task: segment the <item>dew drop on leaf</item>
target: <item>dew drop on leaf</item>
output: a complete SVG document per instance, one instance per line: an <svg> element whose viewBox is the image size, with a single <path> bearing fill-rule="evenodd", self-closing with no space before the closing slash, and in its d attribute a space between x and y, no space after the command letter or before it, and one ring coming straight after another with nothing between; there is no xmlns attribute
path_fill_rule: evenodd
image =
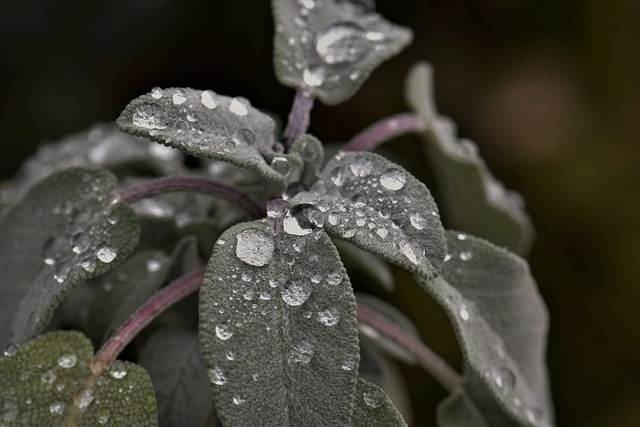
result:
<svg viewBox="0 0 640 427"><path fill-rule="evenodd" d="M339 272L332 272L334 273L329 273L327 276L327 283L332 286L339 285L337 284L341 283L343 278L341 273Z"/></svg>
<svg viewBox="0 0 640 427"><path fill-rule="evenodd" d="M524 414L526 419L530 422L535 422L539 421L542 417L543 413L541 409L537 407L530 407L525 409Z"/></svg>
<svg viewBox="0 0 640 427"><path fill-rule="evenodd" d="M334 185L338 186L342 186L345 182L346 180L345 171L343 167L339 166L332 170L330 178Z"/></svg>
<svg viewBox="0 0 640 427"><path fill-rule="evenodd" d="M292 347L289 355L289 359L290 363L308 364L313 357L314 353L314 348L309 342L303 341Z"/></svg>
<svg viewBox="0 0 640 427"><path fill-rule="evenodd" d="M317 67L312 69L306 68L303 72L303 80L306 85L310 87L318 87L324 83L324 77L325 73L324 69L320 68L321 67Z"/></svg>
<svg viewBox="0 0 640 427"><path fill-rule="evenodd" d="M360 177L364 177L369 176L373 169L373 163L367 159L357 158L350 166L351 171L355 176Z"/></svg>
<svg viewBox="0 0 640 427"><path fill-rule="evenodd" d="M152 130L159 130L167 128L168 124L164 117L164 113L159 106L151 104L141 105L134 113L132 117L132 123L136 126Z"/></svg>
<svg viewBox="0 0 640 427"><path fill-rule="evenodd" d="M47 384L51 384L56 381L57 376L54 370L48 370L41 374L40 378L43 383Z"/></svg>
<svg viewBox="0 0 640 427"><path fill-rule="evenodd" d="M233 98L230 103L229 106L229 111L239 116L244 116L248 114L248 111L246 106L237 98Z"/></svg>
<svg viewBox="0 0 640 427"><path fill-rule="evenodd" d="M388 190L395 191L399 190L405 185L406 181L406 174L398 169L389 169L382 174L379 180L381 185Z"/></svg>
<svg viewBox="0 0 640 427"><path fill-rule="evenodd" d="M102 247L96 252L96 256L97 256L99 260L105 263L110 263L115 259L117 255L117 251L115 248L109 247Z"/></svg>
<svg viewBox="0 0 640 427"><path fill-rule="evenodd" d="M467 251L462 251L459 256L460 260L464 261L468 261L472 259L473 258L473 254L471 252Z"/></svg>
<svg viewBox="0 0 640 427"><path fill-rule="evenodd" d="M245 399L238 395L234 395L236 396L233 396L232 401L235 405L240 405L245 403L246 401Z"/></svg>
<svg viewBox="0 0 640 427"><path fill-rule="evenodd" d="M337 23L322 31L316 35L315 48L321 60L330 65L339 64L350 64L362 58L367 52L370 46L361 28L356 25L349 23Z"/></svg>
<svg viewBox="0 0 640 427"><path fill-rule="evenodd" d="M291 306L299 306L305 303L311 294L312 290L311 286L305 283L299 282L290 282L284 286L281 292L281 297L285 303Z"/></svg>
<svg viewBox="0 0 640 427"><path fill-rule="evenodd" d="M272 161L271 162L271 168L273 169L280 174L280 175L285 176L287 175L290 169L290 165L288 160L284 157L274 157Z"/></svg>
<svg viewBox="0 0 640 427"><path fill-rule="evenodd" d="M112 378L116 379L120 379L124 378L127 374L127 372L125 368L119 363L115 363L110 366L109 370L109 374Z"/></svg>
<svg viewBox="0 0 640 427"><path fill-rule="evenodd" d="M470 316L470 313L468 308L465 303L461 304L459 311L459 315L461 319L465 321L469 320Z"/></svg>
<svg viewBox="0 0 640 427"><path fill-rule="evenodd" d="M220 324L222 325L216 325L215 329L216 335L220 340L227 340L233 336L233 333L228 325Z"/></svg>
<svg viewBox="0 0 640 427"><path fill-rule="evenodd" d="M63 368L69 369L75 366L77 362L77 357L76 355L71 353L72 354L67 354L63 355L58 358L58 365Z"/></svg>
<svg viewBox="0 0 640 427"><path fill-rule="evenodd" d="M201 102L206 108L210 109L214 109L218 106L217 105L214 98L214 94L211 90L206 90L201 93Z"/></svg>
<svg viewBox="0 0 640 427"><path fill-rule="evenodd" d="M339 322L340 318L340 313L335 307L331 307L327 309L319 312L317 316L318 321L326 326L334 326Z"/></svg>
<svg viewBox="0 0 640 427"><path fill-rule="evenodd" d="M222 369L218 367L213 367L215 368L210 369L208 373L209 373L209 377L211 381L212 382L217 385L224 385L227 381L227 379Z"/></svg>
<svg viewBox="0 0 640 427"><path fill-rule="evenodd" d="M78 396L74 397L74 401L77 407L81 409L83 409L87 407L93 402L94 398L93 393L91 389L86 389Z"/></svg>
<svg viewBox="0 0 640 427"><path fill-rule="evenodd" d="M156 272L161 269L162 264L158 260L154 259L150 259L146 261L145 266L148 272Z"/></svg>
<svg viewBox="0 0 640 427"><path fill-rule="evenodd" d="M512 371L506 368L495 368L491 373L491 378L494 383L499 390L505 395L511 392L515 386L516 378Z"/></svg>
<svg viewBox="0 0 640 427"><path fill-rule="evenodd" d="M257 229L249 228L241 232L237 235L236 256L242 261L250 265L257 266L263 266L269 263L274 254L274 245L272 237L265 232Z"/></svg>
<svg viewBox="0 0 640 427"><path fill-rule="evenodd" d="M5 347L3 351L4 356L10 356L14 355L17 351L18 350L18 346L16 344L12 343L8 343Z"/></svg>
<svg viewBox="0 0 640 427"><path fill-rule="evenodd" d="M427 220L426 219L421 213L417 212L414 212L410 214L410 222L413 227L418 230L422 230L426 228L427 224Z"/></svg>
<svg viewBox="0 0 640 427"><path fill-rule="evenodd" d="M368 391L363 392L363 398L366 404L371 407L376 408L380 407L384 402L384 398L385 398L384 394L380 391L376 389L373 389Z"/></svg>
<svg viewBox="0 0 640 427"><path fill-rule="evenodd" d="M186 97L184 92L179 90L178 90L172 95L172 100L175 105L180 105L186 102Z"/></svg>
<svg viewBox="0 0 640 427"><path fill-rule="evenodd" d="M55 402L49 405L49 409L50 413L56 415L60 415L63 413L64 409L64 404L60 402Z"/></svg>
<svg viewBox="0 0 640 427"><path fill-rule="evenodd" d="M315 205L303 203L295 206L284 216L283 225L283 229L287 234L301 236L309 234L314 230L324 225L324 216Z"/></svg>
<svg viewBox="0 0 640 427"><path fill-rule="evenodd" d="M152 98L156 99L160 99L163 97L164 93L164 91L159 87L154 87L151 92L151 94Z"/></svg>

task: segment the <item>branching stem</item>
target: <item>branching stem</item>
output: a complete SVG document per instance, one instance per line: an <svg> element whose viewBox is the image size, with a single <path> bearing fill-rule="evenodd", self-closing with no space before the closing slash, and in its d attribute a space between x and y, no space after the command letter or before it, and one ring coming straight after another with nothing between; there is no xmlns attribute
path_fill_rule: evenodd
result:
<svg viewBox="0 0 640 427"><path fill-rule="evenodd" d="M424 124L415 113L401 113L381 120L369 126L352 138L342 149L345 151L371 151L383 143L399 135L420 131L424 129Z"/></svg>
<svg viewBox="0 0 640 427"><path fill-rule="evenodd" d="M404 332L373 311L361 306L357 306L357 313L358 321L369 326L401 346L415 356L421 366L428 372L448 391L452 393L463 388L464 384L463 378L437 354L418 339Z"/></svg>
<svg viewBox="0 0 640 427"><path fill-rule="evenodd" d="M190 191L214 195L235 203L242 208L254 218L261 218L265 216L264 208L247 193L234 187L208 179L196 177L179 177L175 176L155 179L139 183L121 191L119 194L119 201L131 203L160 194L172 192L177 192Z"/></svg>
<svg viewBox="0 0 640 427"><path fill-rule="evenodd" d="M296 139L307 131L310 121L310 113L314 104L314 98L310 91L305 88L301 88L296 93L290 113L289 113L287 126L283 133L284 138L285 152L288 152L291 146Z"/></svg>

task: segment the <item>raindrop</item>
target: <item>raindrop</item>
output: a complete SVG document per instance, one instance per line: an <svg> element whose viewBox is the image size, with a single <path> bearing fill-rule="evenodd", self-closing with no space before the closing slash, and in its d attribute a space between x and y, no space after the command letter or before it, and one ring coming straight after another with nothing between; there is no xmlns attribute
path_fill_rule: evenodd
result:
<svg viewBox="0 0 640 427"><path fill-rule="evenodd" d="M295 206L284 215L283 228L287 234L301 236L309 234L314 230L324 225L324 217L320 211L315 205L303 203Z"/></svg>
<svg viewBox="0 0 640 427"><path fill-rule="evenodd" d="M468 261L472 259L473 258L473 254L471 252L467 251L462 251L459 256L460 260L464 261Z"/></svg>
<svg viewBox="0 0 640 427"><path fill-rule="evenodd" d="M281 292L281 297L285 303L291 306L299 306L305 303L311 294L312 290L311 286L305 283L297 282L291 282L284 286Z"/></svg>
<svg viewBox="0 0 640 427"><path fill-rule="evenodd" d="M233 135L233 141L235 144L235 146L241 145L242 146L248 146L252 145L255 141L255 135L253 131L249 129L245 128L239 128Z"/></svg>
<svg viewBox="0 0 640 427"><path fill-rule="evenodd" d="M238 395L234 395L236 396L233 396L232 400L235 405L240 405L245 403L247 401Z"/></svg>
<svg viewBox="0 0 640 427"><path fill-rule="evenodd" d="M318 321L326 326L334 326L339 322L340 318L340 313L335 307L331 307L327 309L319 312L317 316Z"/></svg>
<svg viewBox="0 0 640 427"><path fill-rule="evenodd" d="M506 368L494 368L491 373L491 378L494 383L499 390L505 395L511 392L515 386L516 378L512 371Z"/></svg>
<svg viewBox="0 0 640 427"><path fill-rule="evenodd" d="M273 297L272 296L269 292L265 291L261 292L260 293L259 298L262 300L268 301L269 300Z"/></svg>
<svg viewBox="0 0 640 427"><path fill-rule="evenodd" d="M310 87L317 87L323 84L325 75L324 69L319 67L311 69L305 68L303 72L303 80L306 85Z"/></svg>
<svg viewBox="0 0 640 427"><path fill-rule="evenodd" d="M356 362L355 360L347 360L342 363L341 368L346 371L351 371L355 368Z"/></svg>
<svg viewBox="0 0 640 427"><path fill-rule="evenodd" d="M364 159L357 159L349 166L353 174L358 177L366 177L372 172L373 168L373 164L371 161Z"/></svg>
<svg viewBox="0 0 640 427"><path fill-rule="evenodd" d="M180 105L186 102L187 99L184 92L179 90L178 90L172 95L172 100L175 105Z"/></svg>
<svg viewBox="0 0 640 427"><path fill-rule="evenodd" d="M226 353L226 359L230 361L236 360L235 359L235 354L231 351L230 351Z"/></svg>
<svg viewBox="0 0 640 427"><path fill-rule="evenodd" d="M83 233L76 233L72 238L71 243L72 247L72 251L77 254L81 254L85 252L90 248L91 244L91 240L89 236Z"/></svg>
<svg viewBox="0 0 640 427"><path fill-rule="evenodd" d="M43 258L43 262L48 265L52 265L56 263L56 260L60 253L64 251L68 244L66 239L61 237L57 237L55 238L51 238L46 241L44 245L42 254Z"/></svg>
<svg viewBox="0 0 640 427"><path fill-rule="evenodd" d="M248 114L248 110L246 106L237 98L233 98L230 103L228 109L229 107L229 111L233 112L235 114L240 116L244 116Z"/></svg>
<svg viewBox="0 0 640 427"><path fill-rule="evenodd" d="M105 409L101 409L98 416L98 423L101 425L106 425L110 417L109 412Z"/></svg>
<svg viewBox="0 0 640 427"><path fill-rule="evenodd" d="M463 241L467 239L467 235L462 233L459 233L457 236L458 240L459 240Z"/></svg>
<svg viewBox="0 0 640 427"><path fill-rule="evenodd" d="M332 272L334 273L329 273L327 276L327 283L332 286L335 286L341 283L343 278L341 273L339 272Z"/></svg>
<svg viewBox="0 0 640 427"><path fill-rule="evenodd" d="M103 247L98 250L96 254L99 260L105 263L110 263L115 259L117 255L117 251L115 248L107 247Z"/></svg>
<svg viewBox="0 0 640 427"><path fill-rule="evenodd" d="M63 283L68 277L71 272L72 266L68 263L63 263L58 266L53 276L55 281L58 283Z"/></svg>
<svg viewBox="0 0 640 427"><path fill-rule="evenodd" d="M398 169L389 169L383 173L379 180L381 185L385 188L392 191L396 191L400 189L405 185L406 181L406 174L402 171Z"/></svg>
<svg viewBox="0 0 640 427"><path fill-rule="evenodd" d="M120 379L124 378L127 374L127 372L122 363L115 363L110 366L109 371L110 376L115 379Z"/></svg>
<svg viewBox="0 0 640 427"><path fill-rule="evenodd" d="M192 116L194 115L187 114L186 117L187 121L191 122L192 123L197 121L196 117Z"/></svg>
<svg viewBox="0 0 640 427"><path fill-rule="evenodd" d="M56 415L60 415L63 413L64 409L64 404L60 402L55 402L51 404L50 403L49 409L50 413Z"/></svg>
<svg viewBox="0 0 640 427"><path fill-rule="evenodd" d="M65 354L67 355L63 355L58 358L58 365L63 368L71 368L75 366L77 362L77 356L74 354Z"/></svg>
<svg viewBox="0 0 640 427"><path fill-rule="evenodd" d="M155 259L148 259L145 264L147 271L152 272L157 272L162 266L161 262Z"/></svg>
<svg viewBox="0 0 640 427"><path fill-rule="evenodd" d="M75 397L74 401L78 408L83 409L89 406L92 402L94 398L93 394L91 389L85 389L80 395Z"/></svg>
<svg viewBox="0 0 640 427"><path fill-rule="evenodd" d="M92 273L94 272L96 268L96 264L94 260L93 259L89 259L81 262L81 267L86 271Z"/></svg>
<svg viewBox="0 0 640 427"><path fill-rule="evenodd" d="M411 263L415 264L419 264L419 261L414 251L414 250L410 244L406 242L401 242L399 246L400 246L400 251Z"/></svg>
<svg viewBox="0 0 640 427"><path fill-rule="evenodd" d="M274 157L272 161L271 162L271 168L275 170L279 175L285 176L287 175L290 169L290 165L288 160L284 157Z"/></svg>
<svg viewBox="0 0 640 427"><path fill-rule="evenodd" d="M217 325L215 328L216 336L221 340L227 340L232 337L233 333L228 325L220 324L222 325Z"/></svg>
<svg viewBox="0 0 640 427"><path fill-rule="evenodd" d="M210 91L211 90L206 90L202 92L201 97L201 102L206 108L210 109L214 109L218 106L217 105L214 98L214 92Z"/></svg>
<svg viewBox="0 0 640 427"><path fill-rule="evenodd" d="M250 265L257 266L263 266L269 263L274 254L274 245L272 237L263 231L257 229L249 228L241 232L237 235L236 256L242 261Z"/></svg>
<svg viewBox="0 0 640 427"><path fill-rule="evenodd" d="M303 341L298 344L293 346L290 352L289 357L289 362L292 363L308 364L313 357L314 353L314 349L312 345L305 341Z"/></svg>
<svg viewBox="0 0 640 427"><path fill-rule="evenodd" d="M3 353L6 356L11 356L15 354L18 350L18 346L16 344L12 343L8 343L5 347Z"/></svg>
<svg viewBox="0 0 640 427"><path fill-rule="evenodd" d="M541 409L537 407L529 407L524 410L524 414L527 421L532 422L536 422L542 419L543 413Z"/></svg>
<svg viewBox="0 0 640 427"><path fill-rule="evenodd" d="M460 306L459 313L460 318L465 321L469 320L470 316L470 312L466 304L462 303Z"/></svg>
<svg viewBox="0 0 640 427"><path fill-rule="evenodd" d="M224 385L227 381L226 377L222 369L218 367L213 367L215 368L210 369L208 373L209 373L209 377L211 381L211 382L217 385Z"/></svg>
<svg viewBox="0 0 640 427"><path fill-rule="evenodd" d="M384 228L379 228L376 230L376 234L377 234L382 238L386 238L388 234L388 231Z"/></svg>
<svg viewBox="0 0 640 427"><path fill-rule="evenodd" d="M361 28L351 23L338 23L317 34L315 44L316 51L321 59L328 64L347 64L355 62L364 56L369 49L369 44Z"/></svg>
<svg viewBox="0 0 640 427"><path fill-rule="evenodd" d="M372 389L363 393L363 398L366 404L371 407L376 408L380 407L384 403L385 397L382 391L376 389Z"/></svg>
<svg viewBox="0 0 640 427"><path fill-rule="evenodd" d="M132 116L132 123L137 126L140 127L153 130L161 130L167 128L168 124L164 117L164 113L160 107L152 104L139 106Z"/></svg>
<svg viewBox="0 0 640 427"><path fill-rule="evenodd" d="M425 229L427 225L427 221L426 219L421 213L417 212L414 212L410 214L410 221L413 227L419 230Z"/></svg>
<svg viewBox="0 0 640 427"><path fill-rule="evenodd" d="M154 87L151 92L151 94L152 98L157 99L163 98L164 92L160 87Z"/></svg>
<svg viewBox="0 0 640 427"><path fill-rule="evenodd" d="M331 173L331 181L337 186L341 186L345 183L346 179L346 175L345 171L343 167L337 166L339 167L334 168L332 172Z"/></svg>
<svg viewBox="0 0 640 427"><path fill-rule="evenodd" d="M57 376L54 370L47 370L40 377L42 382L46 384L51 384L56 381Z"/></svg>

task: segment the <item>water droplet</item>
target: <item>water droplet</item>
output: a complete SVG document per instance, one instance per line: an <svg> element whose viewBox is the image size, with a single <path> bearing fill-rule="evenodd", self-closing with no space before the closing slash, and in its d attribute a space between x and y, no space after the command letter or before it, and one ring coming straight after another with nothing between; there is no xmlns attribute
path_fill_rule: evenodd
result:
<svg viewBox="0 0 640 427"><path fill-rule="evenodd" d="M384 403L385 397L384 393L377 389L373 389L363 392L363 398L366 404L371 407L376 408L380 407Z"/></svg>
<svg viewBox="0 0 640 427"><path fill-rule="evenodd" d="M340 318L340 313L335 307L331 307L327 309L319 312L317 316L318 321L326 326L334 326L339 322Z"/></svg>
<svg viewBox="0 0 640 427"><path fill-rule="evenodd" d="M110 416L109 412L105 409L101 409L98 414L98 423L101 425L106 425L109 420Z"/></svg>
<svg viewBox="0 0 640 427"><path fill-rule="evenodd" d="M71 368L75 366L77 362L77 357L76 355L71 353L72 354L67 354L63 355L58 358L58 365L63 368L67 368L65 369Z"/></svg>
<svg viewBox="0 0 640 427"><path fill-rule="evenodd" d="M372 172L373 168L373 164L371 161L364 159L356 159L350 166L351 172L358 177L366 177Z"/></svg>
<svg viewBox="0 0 640 427"><path fill-rule="evenodd" d="M466 304L462 303L460 306L459 313L460 318L465 321L469 320L470 316L470 312Z"/></svg>
<svg viewBox="0 0 640 427"><path fill-rule="evenodd" d="M92 259L88 259L81 262L81 267L86 271L92 273L94 272L96 268L96 264L94 260Z"/></svg>
<svg viewBox="0 0 640 427"><path fill-rule="evenodd" d="M451 260L452 259L452 255L451 254L447 254L444 259L444 262L447 262Z"/></svg>
<svg viewBox="0 0 640 427"><path fill-rule="evenodd" d="M419 261L415 253L413 248L409 243L405 242L401 242L399 245L400 252L412 263L418 265Z"/></svg>
<svg viewBox="0 0 640 427"><path fill-rule="evenodd" d="M134 113L132 117L132 123L137 126L140 127L153 130L161 130L167 128L168 124L163 110L159 106L151 104L144 105L141 105Z"/></svg>
<svg viewBox="0 0 640 427"><path fill-rule="evenodd" d="M186 117L187 121L192 123L197 121L197 118L194 116L190 114L187 114Z"/></svg>
<svg viewBox="0 0 640 427"><path fill-rule="evenodd" d="M332 286L335 286L341 283L343 278L342 274L339 272L332 272L327 275L327 283Z"/></svg>
<svg viewBox="0 0 640 427"><path fill-rule="evenodd" d="M227 381L227 379L222 369L218 367L213 367L215 368L210 369L208 373L209 373L209 377L211 382L217 385L224 385Z"/></svg>
<svg viewBox="0 0 640 427"><path fill-rule="evenodd" d="M379 228L376 230L376 234L377 234L382 238L386 238L388 234L388 231L384 228Z"/></svg>
<svg viewBox="0 0 640 427"><path fill-rule="evenodd" d="M71 264L65 262L57 266L56 271L55 271L53 276L55 281L58 283L62 283L68 278L70 273L72 269Z"/></svg>
<svg viewBox="0 0 640 427"><path fill-rule="evenodd" d="M236 146L249 146L255 143L255 134L252 130L245 128L241 128L234 132L232 139Z"/></svg>
<svg viewBox="0 0 640 427"><path fill-rule="evenodd" d="M184 92L180 90L176 90L172 97L172 100L175 105L180 105L186 102L187 99Z"/></svg>
<svg viewBox="0 0 640 427"><path fill-rule="evenodd" d="M151 94L152 98L157 99L159 99L163 97L164 93L163 89L162 89L159 87L154 87L151 92Z"/></svg>
<svg viewBox="0 0 640 427"><path fill-rule="evenodd" d="M427 225L427 221L426 218L420 213L418 212L414 212L410 214L410 222L412 226L418 230L420 230L424 229Z"/></svg>
<svg viewBox="0 0 640 427"><path fill-rule="evenodd" d="M240 116L244 116L248 114L248 110L246 106L238 99L240 98L233 98L230 103L228 109L229 107L229 111L233 112L235 114Z"/></svg>
<svg viewBox="0 0 640 427"><path fill-rule="evenodd" d="M120 379L124 378L127 374L127 372L123 364L119 362L114 362L109 368L109 374L112 378L116 379Z"/></svg>
<svg viewBox="0 0 640 427"><path fill-rule="evenodd" d="M346 371L351 371L355 368L356 362L355 360L346 360L342 363L341 368Z"/></svg>
<svg viewBox="0 0 640 427"><path fill-rule="evenodd" d="M402 171L398 169L389 169L382 174L379 180L381 185L385 188L392 191L396 191L400 189L405 185L406 181L406 174Z"/></svg>
<svg viewBox="0 0 640 427"><path fill-rule="evenodd" d="M49 409L50 413L56 415L60 415L63 413L65 405L63 403L59 402L55 402L51 404L50 403Z"/></svg>
<svg viewBox="0 0 640 427"><path fill-rule="evenodd" d="M236 360L235 359L235 354L231 351L230 351L226 353L226 359L230 361Z"/></svg>
<svg viewBox="0 0 640 427"><path fill-rule="evenodd" d="M472 259L473 258L473 254L471 252L467 251L464 251L459 254L459 256L460 260L464 261L468 261Z"/></svg>
<svg viewBox="0 0 640 427"><path fill-rule="evenodd" d="M369 44L361 28L351 23L338 23L317 34L315 44L315 49L319 56L325 63L330 64L352 63L360 59L366 54L369 49Z"/></svg>
<svg viewBox="0 0 640 427"><path fill-rule="evenodd" d="M312 345L305 341L299 342L299 344L292 346L289 356L289 362L292 363L308 364L313 357L314 353L314 349Z"/></svg>
<svg viewBox="0 0 640 427"><path fill-rule="evenodd" d="M542 419L543 413L541 409L537 407L529 407L524 410L524 414L527 421L532 422L536 422Z"/></svg>
<svg viewBox="0 0 640 427"><path fill-rule="evenodd" d="M242 398L242 397L238 395L234 395L232 399L233 403L236 405L240 405L245 403L246 401L246 400Z"/></svg>
<svg viewBox="0 0 640 427"><path fill-rule="evenodd" d="M156 272L160 270L162 266L161 262L155 259L150 259L145 262L145 264L147 271L152 272Z"/></svg>
<svg viewBox="0 0 640 427"><path fill-rule="evenodd" d="M6 356L12 356L18 351L18 347L16 344L12 343L8 343L5 347L3 351L3 354Z"/></svg>
<svg viewBox="0 0 640 427"><path fill-rule="evenodd" d="M257 266L263 266L269 263L274 254L274 245L272 237L265 232L257 229L249 228L241 232L237 235L236 256L242 261L250 265Z"/></svg>
<svg viewBox="0 0 640 427"><path fill-rule="evenodd" d="M284 157L274 157L272 161L271 162L271 168L275 170L279 175L285 176L289 173L290 167L289 161Z"/></svg>
<svg viewBox="0 0 640 427"><path fill-rule="evenodd" d="M117 251L115 248L109 247L103 247L98 250L96 254L99 260L105 263L110 263L115 259L117 255Z"/></svg>
<svg viewBox="0 0 640 427"><path fill-rule="evenodd" d="M77 254L81 254L87 251L91 245L91 241L90 237L86 234L82 233L76 233L72 238L71 243L72 247L72 251Z"/></svg>
<svg viewBox="0 0 640 427"><path fill-rule="evenodd" d="M209 90L206 90L202 92L201 97L201 102L206 108L210 109L214 109L218 106L217 105L214 98L215 93Z"/></svg>
<svg viewBox="0 0 640 427"><path fill-rule="evenodd" d="M496 368L491 371L491 378L494 383L499 390L505 395L511 392L515 386L516 380L515 376L512 371L506 368Z"/></svg>
<svg viewBox="0 0 640 427"><path fill-rule="evenodd" d="M467 235L462 233L460 233L457 235L457 239L463 241L467 239Z"/></svg>
<svg viewBox="0 0 640 427"><path fill-rule="evenodd" d="M281 292L281 297L285 303L291 306L299 306L305 303L312 293L312 289L310 285L305 283L299 282L290 282L284 286Z"/></svg>
<svg viewBox="0 0 640 427"><path fill-rule="evenodd" d="M233 333L228 325L220 324L222 325L217 325L215 328L216 336L221 340L227 340L233 336Z"/></svg>
<svg viewBox="0 0 640 427"><path fill-rule="evenodd" d="M86 389L78 396L74 397L74 401L77 407L81 409L83 409L87 407L91 404L94 399L94 397L91 389Z"/></svg>
<svg viewBox="0 0 640 427"><path fill-rule="evenodd" d="M332 172L331 173L331 181L337 186L341 186L345 183L346 179L346 175L345 171L343 167L337 166L339 167L334 168Z"/></svg>
<svg viewBox="0 0 640 427"><path fill-rule="evenodd" d="M43 373L42 373L40 377L42 382L46 384L51 384L56 381L57 376L54 370L48 370Z"/></svg>
<svg viewBox="0 0 640 427"><path fill-rule="evenodd" d="M303 80L306 85L310 87L316 87L320 86L324 83L325 73L324 69L320 67L310 69L306 68L303 72Z"/></svg>
<svg viewBox="0 0 640 427"><path fill-rule="evenodd" d="M295 206L286 213L283 222L283 229L287 234L301 236L309 234L314 230L324 225L324 216L316 206L311 204L302 203Z"/></svg>

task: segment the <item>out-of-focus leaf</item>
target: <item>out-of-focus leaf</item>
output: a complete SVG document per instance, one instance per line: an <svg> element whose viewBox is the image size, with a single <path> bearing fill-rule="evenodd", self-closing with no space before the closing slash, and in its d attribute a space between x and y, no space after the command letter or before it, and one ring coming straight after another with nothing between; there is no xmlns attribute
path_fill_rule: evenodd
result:
<svg viewBox="0 0 640 427"><path fill-rule="evenodd" d="M434 100L431 67L426 63L417 63L408 74L405 92L407 102L425 123L424 136L428 162L435 174L439 198L438 202L447 226L477 235L521 254L528 254L535 234L531 221L524 209L524 203L519 194L506 189L489 171L483 159L479 156L477 146L471 141L458 139L455 125L449 118L438 115Z"/></svg>
<svg viewBox="0 0 640 427"><path fill-rule="evenodd" d="M308 0L271 0L276 30L274 38L274 65L277 78L283 85L295 88L306 88L327 105L336 105L353 96L375 68L388 59L397 54L412 41L412 34L409 29L391 24L373 11L355 8L347 2Z"/></svg>
<svg viewBox="0 0 640 427"><path fill-rule="evenodd" d="M106 170L74 168L55 173L34 186L19 203L6 212L0 220L0 285L2 292L0 304L0 346L23 343L44 327L51 317L53 310L75 286L116 266L132 252L138 240L139 228L136 214L124 203L114 203L115 176Z"/></svg>
<svg viewBox="0 0 640 427"><path fill-rule="evenodd" d="M123 426L128 425L157 426L156 400L149 377L142 367L126 362L115 361L105 370L97 376L91 371L93 351L90 341L80 333L71 331L59 331L43 335L26 344L14 354L0 359L0 406L3 412L1 421L3 426L51 426L56 425L99 426L104 425Z"/></svg>
<svg viewBox="0 0 640 427"><path fill-rule="evenodd" d="M308 188L312 187L317 179L324 160L324 151L322 143L313 135L305 134L297 138L291 146L291 152L295 152L299 154L304 163L304 167L301 178L302 183Z"/></svg>
<svg viewBox="0 0 640 427"><path fill-rule="evenodd" d="M147 370L153 384L158 402L158 417L160 427L204 426L207 419L213 411L213 401L197 334L187 329L171 329L167 328L158 331L149 338L139 358L139 364Z"/></svg>
<svg viewBox="0 0 640 427"><path fill-rule="evenodd" d="M341 258L345 264L349 272L351 269L360 271L364 274L377 285L391 293L395 288L394 280L390 265L385 261L381 259L377 256L363 250L349 243L339 240L335 240L334 243L339 251Z"/></svg>
<svg viewBox="0 0 640 427"><path fill-rule="evenodd" d="M176 148L192 156L222 160L253 171L270 180L285 182L301 161L297 155L278 154L273 147L278 144L275 139L275 123L269 116L252 107L246 99L239 97L233 98L219 95L209 90L204 91L187 88L178 88L162 89L158 88L131 101L118 118L117 123L122 130L131 134L145 137L168 146Z"/></svg>
<svg viewBox="0 0 640 427"><path fill-rule="evenodd" d="M294 426L347 425L352 407L359 358L355 300L348 278L330 238L320 228L312 229L304 216L305 212L298 212L300 216L286 217L277 235L264 220L238 224L225 232L216 243L200 293L200 338L219 417L226 424L236 426Z"/></svg>
<svg viewBox="0 0 640 427"><path fill-rule="evenodd" d="M88 334L95 343L103 343L110 334L120 326L161 287L167 277L169 268L169 258L160 251L142 251L135 254L119 267L99 279L97 291L90 308L88 323Z"/></svg>
<svg viewBox="0 0 640 427"><path fill-rule="evenodd" d="M381 388L359 377L356 389L356 397L354 401L354 408L350 425L352 427L360 427L383 426L387 427L402 426L406 427L407 425L401 415L388 397Z"/></svg>
<svg viewBox="0 0 640 427"><path fill-rule="evenodd" d="M439 427L489 427L485 420L483 415L467 395L462 392L459 392L451 395L441 402L437 410L437 422Z"/></svg>
<svg viewBox="0 0 640 427"><path fill-rule="evenodd" d="M403 168L374 153L347 153L341 152L327 164L317 185L318 199L315 203L324 216L324 227L330 235L344 240L362 249L403 267L410 271L430 278L438 275L446 253L446 242L437 207L426 187Z"/></svg>
<svg viewBox="0 0 640 427"><path fill-rule="evenodd" d="M552 426L554 417L550 396L545 360L548 319L546 308L525 261L519 257L482 239L455 232L448 232L449 254L442 271L442 276L430 281L418 276L417 280L447 311L457 334L466 364L467 383L465 387L470 397L485 417L490 426L511 426L515 424L530 426Z"/></svg>

